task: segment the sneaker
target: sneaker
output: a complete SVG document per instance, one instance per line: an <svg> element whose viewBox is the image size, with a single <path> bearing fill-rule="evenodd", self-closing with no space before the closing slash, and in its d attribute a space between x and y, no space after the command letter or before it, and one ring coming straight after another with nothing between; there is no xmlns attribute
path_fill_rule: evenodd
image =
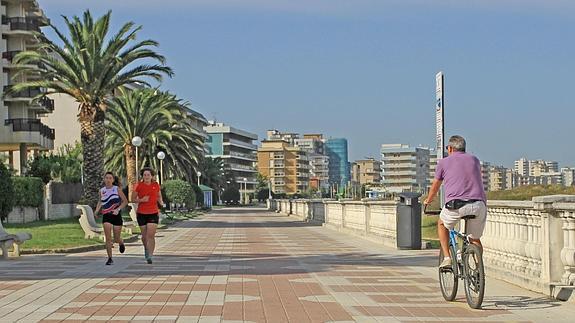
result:
<svg viewBox="0 0 575 323"><path fill-rule="evenodd" d="M122 252L122 255L125 251L125 246L123 243L119 245L119 250L121 254Z"/></svg>
<svg viewBox="0 0 575 323"><path fill-rule="evenodd" d="M113 263L113 262L112 258L108 258L107 263L106 261L106 265L112 265Z"/></svg>
<svg viewBox="0 0 575 323"><path fill-rule="evenodd" d="M148 264L152 264L153 262L152 263L152 258L150 257L146 259L146 260Z"/></svg>
<svg viewBox="0 0 575 323"><path fill-rule="evenodd" d="M440 268L451 268L452 266L452 262L450 257L444 257L442 262L439 267Z"/></svg>

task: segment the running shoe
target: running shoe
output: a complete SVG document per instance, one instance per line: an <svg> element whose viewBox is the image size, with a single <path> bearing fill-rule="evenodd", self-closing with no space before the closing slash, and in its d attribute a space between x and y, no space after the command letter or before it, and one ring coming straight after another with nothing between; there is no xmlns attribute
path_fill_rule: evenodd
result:
<svg viewBox="0 0 575 323"><path fill-rule="evenodd" d="M112 258L108 258L107 263L106 261L106 265L112 265L113 263L113 262Z"/></svg>
<svg viewBox="0 0 575 323"><path fill-rule="evenodd" d="M123 243L119 245L119 250L121 254L122 252L122 255L125 251L125 246Z"/></svg>
<svg viewBox="0 0 575 323"><path fill-rule="evenodd" d="M152 258L150 257L146 259L148 264L152 264L153 262L152 263Z"/></svg>

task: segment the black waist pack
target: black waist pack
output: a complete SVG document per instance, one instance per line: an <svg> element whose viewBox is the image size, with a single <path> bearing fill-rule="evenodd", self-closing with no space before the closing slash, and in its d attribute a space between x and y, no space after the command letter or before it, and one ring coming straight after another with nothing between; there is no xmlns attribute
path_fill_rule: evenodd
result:
<svg viewBox="0 0 575 323"><path fill-rule="evenodd" d="M450 210L457 210L464 206L464 205L477 202L482 200L465 200L455 199L450 201L445 204L445 207Z"/></svg>

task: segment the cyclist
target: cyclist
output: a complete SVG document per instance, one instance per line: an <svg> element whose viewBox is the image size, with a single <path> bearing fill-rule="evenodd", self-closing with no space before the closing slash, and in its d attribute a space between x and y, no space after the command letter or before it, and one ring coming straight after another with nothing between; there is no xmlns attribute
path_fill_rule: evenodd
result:
<svg viewBox="0 0 575 323"><path fill-rule="evenodd" d="M442 268L451 267L451 260L449 250L449 230L453 228L464 215L476 215L473 219L467 220L467 232L470 238L470 242L482 248L480 240L485 227L487 214L486 197L482 181L481 166L477 157L466 153L466 143L463 137L456 135L450 137L447 148L448 157L439 160L436 168L434 180L427 198L424 202L425 206L430 204L439 191L442 183L444 184L445 198L445 205L440 214L438 224L438 234L442 250L445 256L440 266Z"/></svg>

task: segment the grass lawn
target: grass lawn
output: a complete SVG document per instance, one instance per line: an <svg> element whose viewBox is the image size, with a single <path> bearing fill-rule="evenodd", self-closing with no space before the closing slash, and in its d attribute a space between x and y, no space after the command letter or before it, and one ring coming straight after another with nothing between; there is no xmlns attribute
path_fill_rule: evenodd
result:
<svg viewBox="0 0 575 323"><path fill-rule="evenodd" d="M439 242L437 234L437 228L438 216L425 216L425 214L422 218L422 239L427 240L431 242L433 248L439 248Z"/></svg>
<svg viewBox="0 0 575 323"><path fill-rule="evenodd" d="M21 249L50 249L57 249L104 244L102 240L96 239L84 239L84 233L77 218L48 221L40 221L23 224L5 224L4 226L7 231L11 233L15 233L21 231L30 233L33 238L21 245Z"/></svg>
<svg viewBox="0 0 575 323"><path fill-rule="evenodd" d="M23 232L27 232L32 235L32 239L21 245L21 250L50 250L79 247L98 245L104 245L104 242L98 238L94 239L84 239L84 233L77 218L64 219L49 221L39 221L23 224L4 224L4 228L10 233ZM203 212L194 211L189 213L176 212L171 214L171 216L163 221L161 228L178 221L194 218L203 213ZM136 227L132 230L135 235L140 233L139 227ZM129 237L128 233L122 233L123 238ZM100 216L96 221L100 225L102 220ZM130 221L129 217L124 217L124 221Z"/></svg>

